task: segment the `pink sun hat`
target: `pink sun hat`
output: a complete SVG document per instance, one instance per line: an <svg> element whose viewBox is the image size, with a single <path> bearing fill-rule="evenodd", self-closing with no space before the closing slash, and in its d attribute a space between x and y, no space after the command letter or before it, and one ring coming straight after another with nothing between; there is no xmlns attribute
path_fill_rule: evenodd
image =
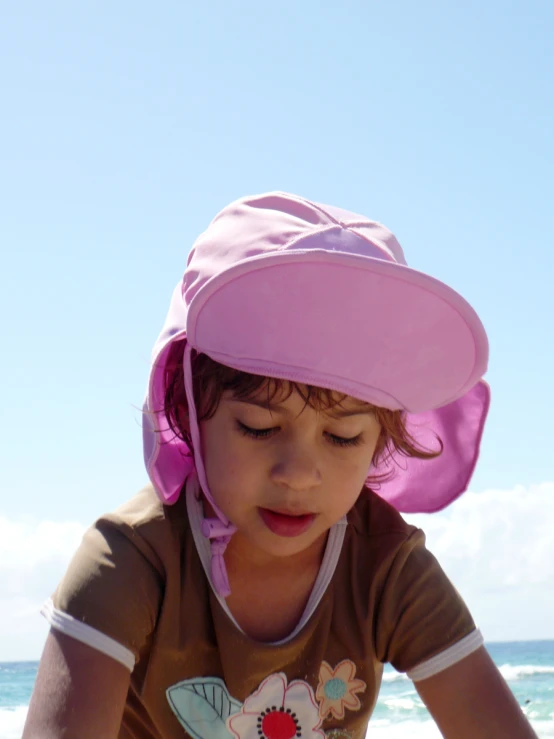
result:
<svg viewBox="0 0 554 739"><path fill-rule="evenodd" d="M488 385L481 379L487 368L488 344L485 330L474 309L456 292L438 280L408 267L398 241L386 227L365 217L289 194L277 192L243 198L225 207L193 245L183 278L175 288L166 322L154 348L143 423L144 451L147 472L161 500L168 505L177 501L186 478L194 473L218 517L204 521L204 534L212 539L212 578L221 595L229 594L222 552L235 529L216 507L206 480L192 390L190 355L192 349L236 370L328 388L387 409L405 411L408 429L419 445L436 449L438 436L444 444L442 455L430 461L395 455L370 473L390 472L388 479L380 484L376 492L402 512L433 512L445 507L466 489L476 462L490 395ZM189 411L193 452L172 432L163 413L164 383L167 356L173 341L186 339L183 364Z"/></svg>

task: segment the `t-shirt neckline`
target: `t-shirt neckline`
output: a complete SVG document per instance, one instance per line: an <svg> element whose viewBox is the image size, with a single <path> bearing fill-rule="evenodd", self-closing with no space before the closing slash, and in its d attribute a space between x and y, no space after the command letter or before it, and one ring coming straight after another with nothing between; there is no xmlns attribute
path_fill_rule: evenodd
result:
<svg viewBox="0 0 554 739"><path fill-rule="evenodd" d="M341 520L331 527L328 538L322 562L316 579L304 611L297 625L289 635L279 641L266 643L270 646L279 646L287 643L296 637L307 623L315 611L327 589L336 569L342 548L347 526L347 519L345 515ZM211 555L210 542L202 533L201 529L203 518L202 501L196 497L194 486L186 486L186 503L189 520L193 537L197 551L210 586L220 605L237 630L245 634L233 616L224 598L217 593L211 578Z"/></svg>

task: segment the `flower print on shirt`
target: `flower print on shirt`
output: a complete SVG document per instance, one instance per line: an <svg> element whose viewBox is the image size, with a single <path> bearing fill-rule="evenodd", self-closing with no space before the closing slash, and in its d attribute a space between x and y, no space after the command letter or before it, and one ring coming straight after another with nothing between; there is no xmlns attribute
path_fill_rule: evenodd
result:
<svg viewBox="0 0 554 739"><path fill-rule="evenodd" d="M322 722L312 689L306 682L295 680L288 684L285 673L277 673L266 678L257 691L246 699L240 711L227 719L227 727L236 739L324 739L325 735L319 728Z"/></svg>
<svg viewBox="0 0 554 739"><path fill-rule="evenodd" d="M319 682L316 692L316 697L319 702L319 715L323 721L330 713L334 719L343 719L345 714L345 708L354 711L360 710L361 704L357 694L366 690L366 684L363 680L355 678L356 666L351 660L346 659L340 662L334 669L324 660L321 665L319 675Z"/></svg>

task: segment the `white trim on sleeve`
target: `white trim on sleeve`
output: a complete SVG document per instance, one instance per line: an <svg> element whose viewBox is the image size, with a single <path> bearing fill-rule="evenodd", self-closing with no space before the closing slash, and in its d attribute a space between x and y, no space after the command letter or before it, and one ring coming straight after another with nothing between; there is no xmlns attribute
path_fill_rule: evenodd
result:
<svg viewBox="0 0 554 739"><path fill-rule="evenodd" d="M52 599L48 599L41 609L41 613L46 619L51 627L111 657L125 666L132 672L135 664L135 657L133 652L116 641L89 625L82 622L54 607Z"/></svg>
<svg viewBox="0 0 554 739"><path fill-rule="evenodd" d="M410 670L406 673L408 678L415 682L423 680L437 674L460 661L470 654L474 652L484 644L484 640L479 628L475 630L459 641L434 657L422 663Z"/></svg>

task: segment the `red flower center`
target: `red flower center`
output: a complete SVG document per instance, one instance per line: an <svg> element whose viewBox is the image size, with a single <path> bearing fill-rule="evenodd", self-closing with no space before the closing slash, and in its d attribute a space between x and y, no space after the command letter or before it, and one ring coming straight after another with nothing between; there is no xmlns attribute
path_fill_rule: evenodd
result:
<svg viewBox="0 0 554 739"><path fill-rule="evenodd" d="M293 739L297 734L297 724L290 713L279 711L271 711L264 716L261 722L261 728L263 735L266 739Z"/></svg>

